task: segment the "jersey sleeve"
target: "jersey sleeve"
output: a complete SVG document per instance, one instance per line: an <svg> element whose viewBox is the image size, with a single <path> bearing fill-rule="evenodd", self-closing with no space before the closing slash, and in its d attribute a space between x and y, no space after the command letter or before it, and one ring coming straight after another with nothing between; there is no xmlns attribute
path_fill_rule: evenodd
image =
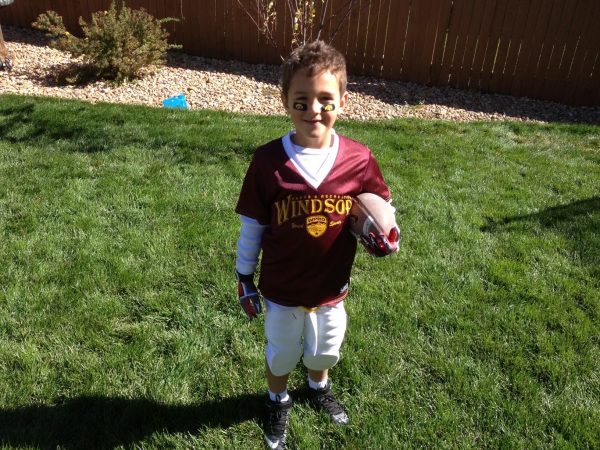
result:
<svg viewBox="0 0 600 450"><path fill-rule="evenodd" d="M391 192L384 180L382 173L374 156L370 151L369 153L369 159L366 166L363 177L362 192L367 192L376 194L387 201L391 201Z"/></svg>
<svg viewBox="0 0 600 450"><path fill-rule="evenodd" d="M266 177L260 173L260 165L258 162L257 154L255 153L245 176L235 210L239 214L256 220L263 225L268 225L270 222L270 207L266 198Z"/></svg>

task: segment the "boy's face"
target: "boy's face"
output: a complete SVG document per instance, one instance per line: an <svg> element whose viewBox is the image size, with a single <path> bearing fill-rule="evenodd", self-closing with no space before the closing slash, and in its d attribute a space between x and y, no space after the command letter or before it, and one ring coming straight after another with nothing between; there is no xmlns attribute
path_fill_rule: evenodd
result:
<svg viewBox="0 0 600 450"><path fill-rule="evenodd" d="M347 103L348 99L347 91L341 95L337 77L333 73L326 71L309 77L305 68L295 73L292 78L287 96L283 94L282 98L284 106L295 126L296 130L294 137L295 143L303 147L316 148L328 148L331 144L331 130L339 114Z"/></svg>

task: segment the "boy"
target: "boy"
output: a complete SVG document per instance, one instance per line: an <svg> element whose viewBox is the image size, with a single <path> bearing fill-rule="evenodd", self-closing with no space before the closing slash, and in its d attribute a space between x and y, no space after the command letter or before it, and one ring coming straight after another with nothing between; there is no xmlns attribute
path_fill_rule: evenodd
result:
<svg viewBox="0 0 600 450"><path fill-rule="evenodd" d="M266 367L269 392L268 413L264 428L265 440L269 448L284 448L288 416L293 403L287 391L288 376L302 356L308 371L308 396L312 404L326 412L336 424L348 424L348 414L333 395L327 371L337 363L346 327L346 315L343 302L348 293L350 274L356 250L356 240L346 226L353 197L363 192L372 192L389 201L391 196L373 156L367 147L335 133L332 125L347 103L345 58L337 50L321 41L315 41L295 50L283 63L281 84L283 104L295 127L294 131L257 149L245 177L236 209L242 223L237 248L236 269L240 302L250 320L262 311L253 278L261 249L262 255L259 287L265 300ZM381 235L363 243L369 251L380 256L397 250L397 244L390 244L386 236Z"/></svg>

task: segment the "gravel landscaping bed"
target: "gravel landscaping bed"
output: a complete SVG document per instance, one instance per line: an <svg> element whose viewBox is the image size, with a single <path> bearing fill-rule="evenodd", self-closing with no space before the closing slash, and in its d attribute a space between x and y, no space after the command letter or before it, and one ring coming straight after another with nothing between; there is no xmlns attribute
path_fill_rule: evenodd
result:
<svg viewBox="0 0 600 450"><path fill-rule="evenodd" d="M218 109L236 112L282 115L284 111L280 103L278 85L279 67L209 59L184 54L180 52L169 52L166 65L154 70L141 79L118 86L104 82L96 82L82 86L60 86L54 80L53 74L73 61L68 54L47 47L48 39L39 31L7 26L3 28L5 40L13 56L14 69L10 72L0 72L0 93L11 93L73 98L95 102L138 104L160 107L163 99L183 92L191 109ZM344 113L345 118L361 120L383 119L399 117L413 117L462 121L485 120L524 120L542 122L550 121L600 124L600 107L573 107L550 102L447 88L437 88L373 78L350 76L349 81L350 102Z"/></svg>

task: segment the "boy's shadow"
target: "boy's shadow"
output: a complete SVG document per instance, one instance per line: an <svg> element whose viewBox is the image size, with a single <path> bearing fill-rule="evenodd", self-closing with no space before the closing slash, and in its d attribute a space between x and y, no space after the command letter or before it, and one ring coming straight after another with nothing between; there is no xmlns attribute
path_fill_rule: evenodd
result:
<svg viewBox="0 0 600 450"><path fill-rule="evenodd" d="M109 397L93 396L70 399L56 405L46 406L31 406L0 410L0 446L75 449L106 449L122 446L128 447L157 431L171 433L189 433L196 434L201 428L226 428L241 422L255 420L260 423L264 408L265 395L247 394L236 397L220 399L189 405L168 405L145 399L129 399L118 397Z"/></svg>

